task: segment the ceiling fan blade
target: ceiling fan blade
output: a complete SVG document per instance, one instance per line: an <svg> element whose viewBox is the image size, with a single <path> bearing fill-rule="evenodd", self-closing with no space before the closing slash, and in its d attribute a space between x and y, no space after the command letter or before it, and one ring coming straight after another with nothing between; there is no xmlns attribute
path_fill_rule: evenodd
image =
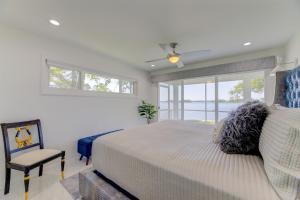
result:
<svg viewBox="0 0 300 200"><path fill-rule="evenodd" d="M180 68L184 67L184 65L182 61L178 61L176 64L178 68Z"/></svg>
<svg viewBox="0 0 300 200"><path fill-rule="evenodd" d="M212 51L209 49L205 49L203 50L199 50L187 52L181 53L182 56L188 56L194 54L201 54L205 55L210 53Z"/></svg>
<svg viewBox="0 0 300 200"><path fill-rule="evenodd" d="M164 61L168 59L166 58L159 58L157 59L156 59L145 61L145 63L150 63L155 62Z"/></svg>
<svg viewBox="0 0 300 200"><path fill-rule="evenodd" d="M170 44L159 44L159 45L166 54L171 55L173 54L173 49L168 45Z"/></svg>

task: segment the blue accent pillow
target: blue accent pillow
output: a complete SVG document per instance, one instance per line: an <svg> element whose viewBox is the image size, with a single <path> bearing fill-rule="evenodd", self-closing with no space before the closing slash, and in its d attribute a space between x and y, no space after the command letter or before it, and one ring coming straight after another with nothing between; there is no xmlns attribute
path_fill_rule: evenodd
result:
<svg viewBox="0 0 300 200"><path fill-rule="evenodd" d="M269 112L267 105L259 101L252 101L244 104L240 106L234 111L230 113L228 117L224 123L224 127L221 133L221 136L219 144L222 151L229 154L246 154L259 155L258 145L261 132L264 122Z"/></svg>
<svg viewBox="0 0 300 200"><path fill-rule="evenodd" d="M300 106L300 66L296 68L288 72L288 73L285 79L286 86L285 97L286 105L291 108L299 108Z"/></svg>

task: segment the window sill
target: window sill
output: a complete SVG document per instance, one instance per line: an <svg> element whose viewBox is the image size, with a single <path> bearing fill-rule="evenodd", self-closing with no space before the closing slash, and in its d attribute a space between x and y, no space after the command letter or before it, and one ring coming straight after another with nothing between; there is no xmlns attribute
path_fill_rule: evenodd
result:
<svg viewBox="0 0 300 200"><path fill-rule="evenodd" d="M41 92L41 95L46 96L69 96L88 97L99 97L118 98L137 98L137 95L133 94L112 93L106 92L88 91L79 90L75 89L64 89L52 88L46 87L48 88L43 88Z"/></svg>

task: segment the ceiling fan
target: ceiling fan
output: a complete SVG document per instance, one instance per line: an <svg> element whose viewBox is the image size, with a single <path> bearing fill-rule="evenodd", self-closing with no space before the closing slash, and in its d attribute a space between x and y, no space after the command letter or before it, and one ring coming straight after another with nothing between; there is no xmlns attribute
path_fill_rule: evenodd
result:
<svg viewBox="0 0 300 200"><path fill-rule="evenodd" d="M171 42L173 43L165 44L159 44L160 48L168 55L164 58L155 59L146 61L146 63L153 63L166 60L173 64L176 64L178 68L180 68L184 67L184 63L182 61L182 57L197 53L200 54L206 54L210 52L210 50L201 50L188 52L182 53L181 54L176 52L176 47L178 44L179 43Z"/></svg>

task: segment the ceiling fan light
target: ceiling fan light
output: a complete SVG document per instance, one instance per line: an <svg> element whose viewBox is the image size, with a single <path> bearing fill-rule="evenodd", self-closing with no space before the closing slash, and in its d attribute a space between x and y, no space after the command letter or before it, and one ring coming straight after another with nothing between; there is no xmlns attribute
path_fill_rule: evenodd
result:
<svg viewBox="0 0 300 200"><path fill-rule="evenodd" d="M175 64L176 63L180 60L180 57L177 55L171 55L173 56L169 56L168 59L171 63Z"/></svg>

